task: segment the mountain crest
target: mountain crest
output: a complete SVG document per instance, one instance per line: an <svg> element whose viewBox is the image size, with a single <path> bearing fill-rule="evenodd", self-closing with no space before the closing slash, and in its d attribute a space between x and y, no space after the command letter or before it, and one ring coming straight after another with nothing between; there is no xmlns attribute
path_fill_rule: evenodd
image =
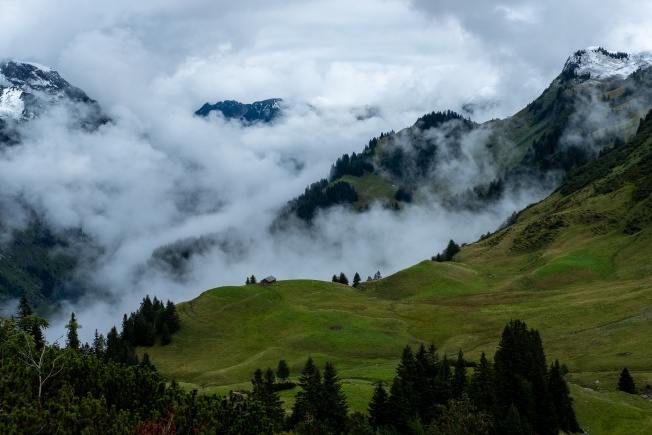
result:
<svg viewBox="0 0 652 435"><path fill-rule="evenodd" d="M5 119L19 120L32 118L42 111L44 103L49 104L54 103L63 98L67 98L73 101L94 104L94 100L90 99L82 90L71 85L59 75L57 71L39 64L28 62L23 62L11 59L0 63L0 120Z"/></svg>
<svg viewBox="0 0 652 435"><path fill-rule="evenodd" d="M561 75L568 79L574 78L599 80L611 77L625 78L639 69L649 68L652 64L652 52L646 51L633 54L622 52L612 53L601 47L590 47L574 53L569 57L565 64Z"/></svg>
<svg viewBox="0 0 652 435"><path fill-rule="evenodd" d="M281 106L280 104L283 100L279 98L272 98L248 104L244 104L237 101L229 100L222 101L212 105L206 102L195 114L199 116L207 116L212 111L220 111L224 117L228 119L238 119L244 122L251 123L260 121L269 122L281 115Z"/></svg>

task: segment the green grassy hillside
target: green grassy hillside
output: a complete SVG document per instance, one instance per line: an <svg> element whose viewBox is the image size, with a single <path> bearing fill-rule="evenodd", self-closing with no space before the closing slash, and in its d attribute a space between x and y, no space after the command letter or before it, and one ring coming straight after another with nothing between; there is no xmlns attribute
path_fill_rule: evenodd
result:
<svg viewBox="0 0 652 435"><path fill-rule="evenodd" d="M269 286L254 285L211 289L194 300L177 305L184 325L170 345L146 350L161 373L193 387L210 391L246 388L254 368L275 367L280 359L287 360L295 377L309 354L320 364L331 360L339 370L353 409L365 410L375 380L392 380L402 346L433 342L443 354L454 355L461 348L468 359L478 360L481 352L493 354L504 326L510 319L519 318L541 333L549 362L558 359L568 366L580 424L592 434L645 433L652 427L652 401L614 391L621 368L629 367L639 388L652 383L652 227L652 119L649 115L636 137L626 145L611 152L568 179L551 197L522 211L512 225L476 243L463 247L453 262L440 263L425 261L381 280L363 283L356 289L330 282L302 280L277 282ZM285 392L286 404L291 404L293 392Z"/></svg>

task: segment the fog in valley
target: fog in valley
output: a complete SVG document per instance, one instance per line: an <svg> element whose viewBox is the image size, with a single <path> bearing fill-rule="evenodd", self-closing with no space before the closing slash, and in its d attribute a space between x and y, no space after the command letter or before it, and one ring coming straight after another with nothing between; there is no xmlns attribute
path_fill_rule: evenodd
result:
<svg viewBox="0 0 652 435"><path fill-rule="evenodd" d="M514 185L500 202L482 212L451 212L435 201L411 204L399 213L378 205L361 214L339 207L321 212L310 230L300 227L272 233L268 229L287 201L301 194L309 184L329 175L330 166L344 153L361 152L371 138L412 125L420 115L438 110L456 110L478 122L513 114L539 95L559 72L570 52L593 44L617 50L638 50L649 42L635 24L625 34L614 25L567 29L549 47L537 38L509 45L514 35L538 34L547 8L531 2L504 2L489 9L505 31L485 39L492 29L476 26L477 17L444 2L440 14L420 2L366 0L360 3L280 2L276 5L253 1L246 6L198 1L182 8L173 2L116 2L103 10L77 0L57 11L41 0L27 3L10 0L7 7L14 13L0 16L0 56L49 65L98 102L111 121L91 133L76 127L77 111L65 104L19 126L23 143L0 151L0 205L2 209L1 243L9 243L12 230L26 227L32 209L50 228L61 233L78 232L73 250L82 260L80 266L81 298L62 303L62 318L51 319L48 339L60 337L72 310L78 315L82 340L91 340L96 327L102 334L121 322L123 312L133 312L146 294L181 303L212 287L244 284L246 276L330 280L333 274L389 275L443 251L450 238L459 243L471 242L502 224L512 213L547 196L555 183ZM484 151L484 131L478 130L463 141L463 158L448 160L435 174L455 186L469 179L490 182L499 172ZM283 115L273 122L248 125L213 114L205 119L192 114L206 102L236 100L247 103L274 97L283 98ZM485 88L491 89L492 101L469 115L461 107ZM612 13L599 7L592 13L596 22L607 23ZM581 2L563 3L572 10L581 11ZM531 55L544 45L537 60Z"/></svg>

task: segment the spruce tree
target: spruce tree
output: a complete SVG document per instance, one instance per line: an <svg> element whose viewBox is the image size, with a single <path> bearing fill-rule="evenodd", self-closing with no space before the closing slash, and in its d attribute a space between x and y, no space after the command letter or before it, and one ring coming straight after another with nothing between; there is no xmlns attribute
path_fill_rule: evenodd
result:
<svg viewBox="0 0 652 435"><path fill-rule="evenodd" d="M374 392L368 407L369 420L374 431L377 431L380 427L389 426L391 423L390 419L391 411L389 403L389 397L381 382L379 382L374 390Z"/></svg>
<svg viewBox="0 0 652 435"><path fill-rule="evenodd" d="M266 415L273 423L276 430L281 428L285 414L282 402L276 388L276 378L271 368L268 368L265 372L263 380L264 392L264 397L263 402Z"/></svg>
<svg viewBox="0 0 652 435"><path fill-rule="evenodd" d="M494 361L496 379L495 383L500 414L505 418L512 404L516 407L521 418L526 418L533 430L542 435L557 434L559 430L554 406L548 386L547 375L547 369L543 347L539 333L535 330L528 330L526 324L519 320L512 320L504 329Z"/></svg>
<svg viewBox="0 0 652 435"><path fill-rule="evenodd" d="M112 361L119 362L121 353L122 345L119 335L115 326L113 326L107 335L106 344L105 358Z"/></svg>
<svg viewBox="0 0 652 435"><path fill-rule="evenodd" d="M342 271L339 276L338 282L341 284L348 285L349 283L349 281L345 274Z"/></svg>
<svg viewBox="0 0 652 435"><path fill-rule="evenodd" d="M171 301L169 299L166 303L164 315L164 323L167 324L170 334L176 333L180 329L181 325L178 313L177 313L175 304Z"/></svg>
<svg viewBox="0 0 652 435"><path fill-rule="evenodd" d="M617 389L625 392L631 394L635 394L636 390L635 383L626 366L622 371L620 375Z"/></svg>
<svg viewBox="0 0 652 435"><path fill-rule="evenodd" d="M290 374L290 370L288 365L286 361L284 360L280 360L278 364L276 373L276 377L280 379L284 382L287 382L288 379Z"/></svg>
<svg viewBox="0 0 652 435"><path fill-rule="evenodd" d="M335 368L332 363L327 362L324 369L322 386L321 390L319 406L317 412L319 419L324 421L328 427L330 427L334 433L345 433L346 425L348 410L348 406L346 401L346 397L341 389L341 385Z"/></svg>
<svg viewBox="0 0 652 435"><path fill-rule="evenodd" d="M479 410L492 414L495 412L495 404L496 402L495 395L494 376L493 367L486 357L484 352L482 352L479 364L475 369L469 385L469 395L472 400Z"/></svg>
<svg viewBox="0 0 652 435"><path fill-rule="evenodd" d="M162 326L161 335L161 345L165 346L166 345L170 343L171 343L172 339L169 329L168 325L164 323Z"/></svg>
<svg viewBox="0 0 652 435"><path fill-rule="evenodd" d="M50 325L45 319L38 317L34 314L25 294L24 292L19 302L19 306L17 318L17 323L20 329L34 337L35 347L38 350L42 349L45 344L45 340L42 329L46 328Z"/></svg>
<svg viewBox="0 0 652 435"><path fill-rule="evenodd" d="M575 415L572 405L572 399L570 396L570 391L566 382L563 377L563 371L557 359L551 366L548 375L548 383L553 404L554 404L559 427L566 432L575 433L581 431Z"/></svg>
<svg viewBox="0 0 652 435"><path fill-rule="evenodd" d="M96 328L95 332L92 347L92 351L96 357L103 360L105 356L106 350L106 340L102 334L98 334L98 330Z"/></svg>
<svg viewBox="0 0 652 435"><path fill-rule="evenodd" d="M434 391L435 403L440 404L446 404L452 397L452 384L451 380L452 376L450 368L450 361L445 353L441 362L437 365L437 369L434 380Z"/></svg>
<svg viewBox="0 0 652 435"><path fill-rule="evenodd" d="M149 296L150 295L146 295L141 304L140 308L140 312L148 323L154 324L155 318L154 308L153 303Z"/></svg>
<svg viewBox="0 0 652 435"><path fill-rule="evenodd" d="M532 435L532 431L527 419L522 418L519 413L517 408L512 404L508 410L506 417L502 423L501 432L500 430L501 435Z"/></svg>
<svg viewBox="0 0 652 435"><path fill-rule="evenodd" d="M319 402L321 391L321 374L311 357L309 357L301 373L299 380L302 390L296 394L296 400L292 410L292 415L290 419L290 423L293 427L303 422L311 421L317 418L317 406Z"/></svg>
<svg viewBox="0 0 652 435"><path fill-rule="evenodd" d="M390 388L388 403L388 414L389 424L395 428L398 433L407 433L409 421L411 420L411 408L409 403L404 397L404 389L401 378L397 376L394 379Z"/></svg>
<svg viewBox="0 0 652 435"><path fill-rule="evenodd" d="M457 244L451 239L448 244L447 247L444 252L443 259L445 261L453 261L454 256L460 251L460 246Z"/></svg>
<svg viewBox="0 0 652 435"><path fill-rule="evenodd" d="M353 283L352 285L353 287L357 287L361 281L361 279L360 275L356 272L353 279Z"/></svg>
<svg viewBox="0 0 652 435"><path fill-rule="evenodd" d="M67 331L68 329L66 342L68 347L74 350L79 350L80 344L80 339L79 341L77 330L81 327L76 320L74 312L72 312L71 317L69 322L66 326Z"/></svg>
<svg viewBox="0 0 652 435"><path fill-rule="evenodd" d="M467 381L466 372L466 365L461 348L458 353L458 357L454 367L454 371L452 381L452 391L453 397L460 399L466 390Z"/></svg>

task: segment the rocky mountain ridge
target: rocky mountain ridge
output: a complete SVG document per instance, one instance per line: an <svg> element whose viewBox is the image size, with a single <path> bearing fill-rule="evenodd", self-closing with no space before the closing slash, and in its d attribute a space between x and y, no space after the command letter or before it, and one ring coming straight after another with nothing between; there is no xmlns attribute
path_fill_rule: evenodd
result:
<svg viewBox="0 0 652 435"><path fill-rule="evenodd" d="M195 112L195 115L204 117L208 116L211 112L220 112L225 119L237 119L244 123L269 122L281 116L282 112L281 104L283 100L280 98L273 98L246 104L231 100L220 101L214 104L205 103L200 109Z"/></svg>

